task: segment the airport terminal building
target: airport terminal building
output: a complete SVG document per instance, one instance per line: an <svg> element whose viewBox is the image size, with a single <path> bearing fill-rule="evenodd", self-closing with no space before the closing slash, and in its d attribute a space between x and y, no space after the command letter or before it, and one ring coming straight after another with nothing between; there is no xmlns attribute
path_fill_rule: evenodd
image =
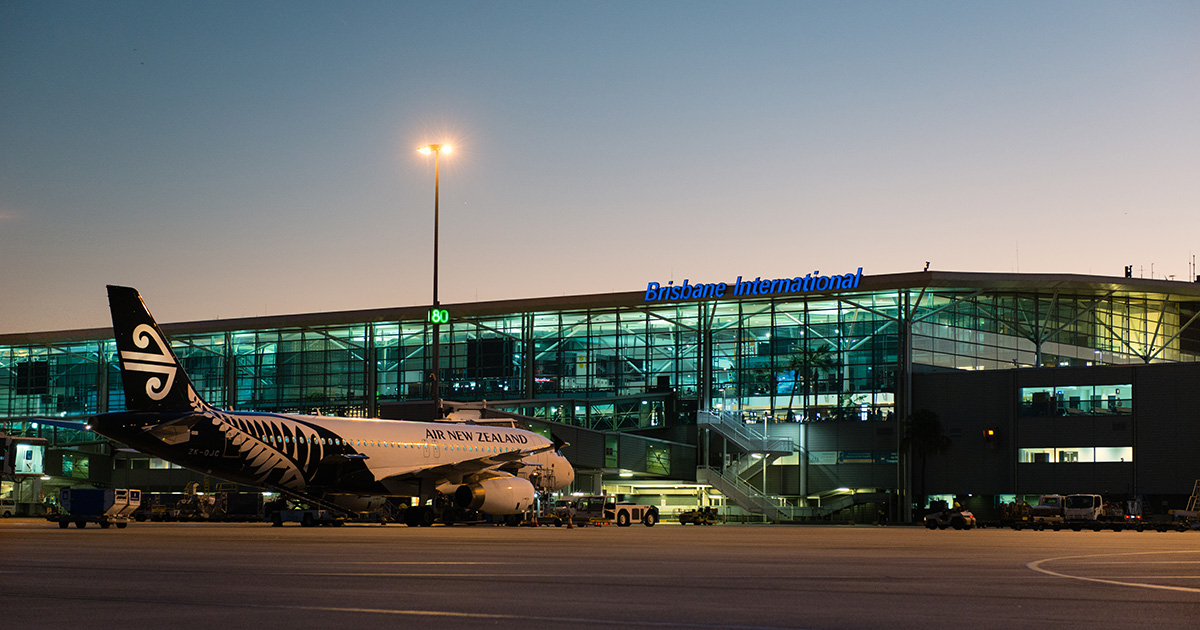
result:
<svg viewBox="0 0 1200 630"><path fill-rule="evenodd" d="M537 430L552 431L571 442L565 453L580 472L577 490L619 492L670 511L674 506L719 505L729 513L772 520L865 519L886 511L898 518L939 499L958 500L986 516L1001 502L1046 492L1085 492L1146 498L1150 506L1181 507L1200 475L1200 408L1190 396L1200 382L1200 283L1072 275L923 272L876 275L852 268L841 274L711 281L650 279L633 292L444 305L444 313L413 307L162 324L199 392L213 405L244 410L419 419L428 415L434 320L438 318L441 396L449 401L486 401L488 410L528 416ZM23 458L10 448L4 491L32 504L55 485L136 481L181 483L189 473L142 461L82 427L87 416L124 408L111 329L100 329L0 335L0 426L10 437L46 439L41 470L17 472Z"/></svg>

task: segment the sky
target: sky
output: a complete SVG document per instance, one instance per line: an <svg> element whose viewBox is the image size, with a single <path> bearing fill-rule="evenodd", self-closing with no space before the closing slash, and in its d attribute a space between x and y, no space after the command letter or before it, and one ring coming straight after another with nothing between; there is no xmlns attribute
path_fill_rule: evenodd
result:
<svg viewBox="0 0 1200 630"><path fill-rule="evenodd" d="M786 277L863 271L864 275L931 270L1109 275L1188 279L1200 238L1200 2L1189 1L805 2L612 1L574 2L44 1L0 0L0 334L109 327L105 284L136 286L160 322L187 321L429 304L432 296L434 162L414 149L429 142L453 145L440 162L440 296L442 304L645 290L647 282L729 282L738 276Z"/></svg>

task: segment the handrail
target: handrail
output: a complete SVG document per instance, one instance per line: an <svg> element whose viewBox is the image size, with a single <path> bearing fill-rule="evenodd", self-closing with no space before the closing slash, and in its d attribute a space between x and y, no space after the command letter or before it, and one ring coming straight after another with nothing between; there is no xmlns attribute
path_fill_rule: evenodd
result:
<svg viewBox="0 0 1200 630"><path fill-rule="evenodd" d="M741 480L724 475L720 470L707 466L702 466L697 469L698 481L714 486L749 512L762 514L771 520L786 520L786 515L774 501L772 497L763 494L758 490Z"/></svg>
<svg viewBox="0 0 1200 630"><path fill-rule="evenodd" d="M857 504L875 502L888 499L886 493L859 493L840 496L825 502L819 506L796 506L782 504L782 497L765 494L740 479L724 474L719 468L708 466L699 466L697 470L697 480L715 487L741 507L751 513L759 513L774 521L797 521L803 519L821 518Z"/></svg>
<svg viewBox="0 0 1200 630"><path fill-rule="evenodd" d="M790 453L796 452L794 441L789 437L771 437L766 435L765 424L762 433L752 432L738 419L726 412L717 413L712 411L702 410L697 413L697 424L714 428L724 436L737 443L739 447L751 452L771 453L769 452Z"/></svg>

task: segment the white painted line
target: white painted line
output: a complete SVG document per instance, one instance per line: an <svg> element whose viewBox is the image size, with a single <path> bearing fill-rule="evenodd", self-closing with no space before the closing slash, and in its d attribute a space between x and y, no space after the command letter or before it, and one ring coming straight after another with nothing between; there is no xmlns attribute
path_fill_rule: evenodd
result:
<svg viewBox="0 0 1200 630"><path fill-rule="evenodd" d="M811 630L805 627L793 626L769 626L734 624L627 620L607 619L596 617L559 617L490 613L478 613L430 610L335 607L307 606L267 606L271 608L283 608L324 612L360 613L408 616L439 617L525 622L546 622L565 623L583 627L592 625L627 627L678 628L698 628L708 630Z"/></svg>
<svg viewBox="0 0 1200 630"><path fill-rule="evenodd" d="M1177 554L1189 554L1200 553L1200 551L1155 551L1153 552L1143 552L1119 554L1101 554L1052 558L1034 561L1026 564L1029 569L1052 576L1083 581L1130 587L1185 592L1200 593L1200 588L1152 584L1070 575L1050 570L1040 566L1044 563L1049 563L1057 561L1096 558L1113 558L1123 556ZM1190 579L1194 576L1186 576Z"/></svg>

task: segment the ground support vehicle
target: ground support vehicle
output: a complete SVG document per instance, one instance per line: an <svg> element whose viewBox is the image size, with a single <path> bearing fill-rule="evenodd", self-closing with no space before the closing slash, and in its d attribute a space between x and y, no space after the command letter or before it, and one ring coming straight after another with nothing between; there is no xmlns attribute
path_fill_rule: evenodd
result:
<svg viewBox="0 0 1200 630"><path fill-rule="evenodd" d="M344 524L346 520L345 515L333 510L293 503L285 499L278 499L264 505L264 519L272 523L274 527L279 527L286 523L299 523L303 526L308 527L323 525L339 526Z"/></svg>
<svg viewBox="0 0 1200 630"><path fill-rule="evenodd" d="M621 527L626 527L634 523L641 523L647 526L654 526L659 520L658 507L616 502L612 496L604 495L589 495L556 501L551 521L556 525L562 525L569 521L575 526L616 524Z"/></svg>
<svg viewBox="0 0 1200 630"><path fill-rule="evenodd" d="M131 489L84 489L62 488L59 497L59 513L46 515L47 520L58 523L60 528L68 528L73 522L77 528L83 528L89 523L96 523L103 529L115 524L119 528L125 528L132 519L132 513L140 506L141 494L139 490Z"/></svg>
<svg viewBox="0 0 1200 630"><path fill-rule="evenodd" d="M330 510L317 508L289 508L270 511L269 519L273 526L279 527L286 523L299 523L303 526L308 527L323 525L342 526L346 520L339 514Z"/></svg>
<svg viewBox="0 0 1200 630"><path fill-rule="evenodd" d="M1123 505L1117 502L1105 502L1101 495L1087 494L1070 495L1043 495L1036 506L1006 508L1001 523L1017 530L1026 529L1059 531L1063 529L1100 531L1104 530L1121 531L1183 531L1191 528L1188 522L1187 512L1176 510L1165 516L1144 518L1138 500L1130 501Z"/></svg>
<svg viewBox="0 0 1200 630"><path fill-rule="evenodd" d="M1127 519L1125 510L1117 503L1106 503L1100 495L1092 494L1074 494L1066 497L1063 512L1063 527L1068 527L1074 531L1080 531L1086 528L1098 531L1109 529L1116 531L1136 528L1131 526L1131 519Z"/></svg>
<svg viewBox="0 0 1200 630"><path fill-rule="evenodd" d="M1019 504L1015 503L1007 507L1002 511L1001 524L1017 530L1026 529L1040 529L1052 528L1056 530L1061 528L1064 522L1063 510L1066 497L1062 495L1051 494L1040 496L1037 503L1031 506L1023 502Z"/></svg>
<svg viewBox="0 0 1200 630"><path fill-rule="evenodd" d="M678 513L677 518L681 524L708 525L712 525L720 521L719 517L713 508L702 508L694 510L686 510Z"/></svg>
<svg viewBox="0 0 1200 630"><path fill-rule="evenodd" d="M613 522L619 527L627 527L635 523L639 522L648 527L654 526L659 520L657 507L644 505L619 503L606 503L604 511L606 520Z"/></svg>
<svg viewBox="0 0 1200 630"><path fill-rule="evenodd" d="M558 526L570 523L577 528L590 525L598 526L609 522L605 517L605 504L608 498L604 495L590 495L561 499L555 502L552 514L548 522Z"/></svg>
<svg viewBox="0 0 1200 630"><path fill-rule="evenodd" d="M970 511L956 508L937 512L926 515L925 520L925 527L931 530L952 528L958 530L970 529L976 527L977 523L975 516Z"/></svg>

